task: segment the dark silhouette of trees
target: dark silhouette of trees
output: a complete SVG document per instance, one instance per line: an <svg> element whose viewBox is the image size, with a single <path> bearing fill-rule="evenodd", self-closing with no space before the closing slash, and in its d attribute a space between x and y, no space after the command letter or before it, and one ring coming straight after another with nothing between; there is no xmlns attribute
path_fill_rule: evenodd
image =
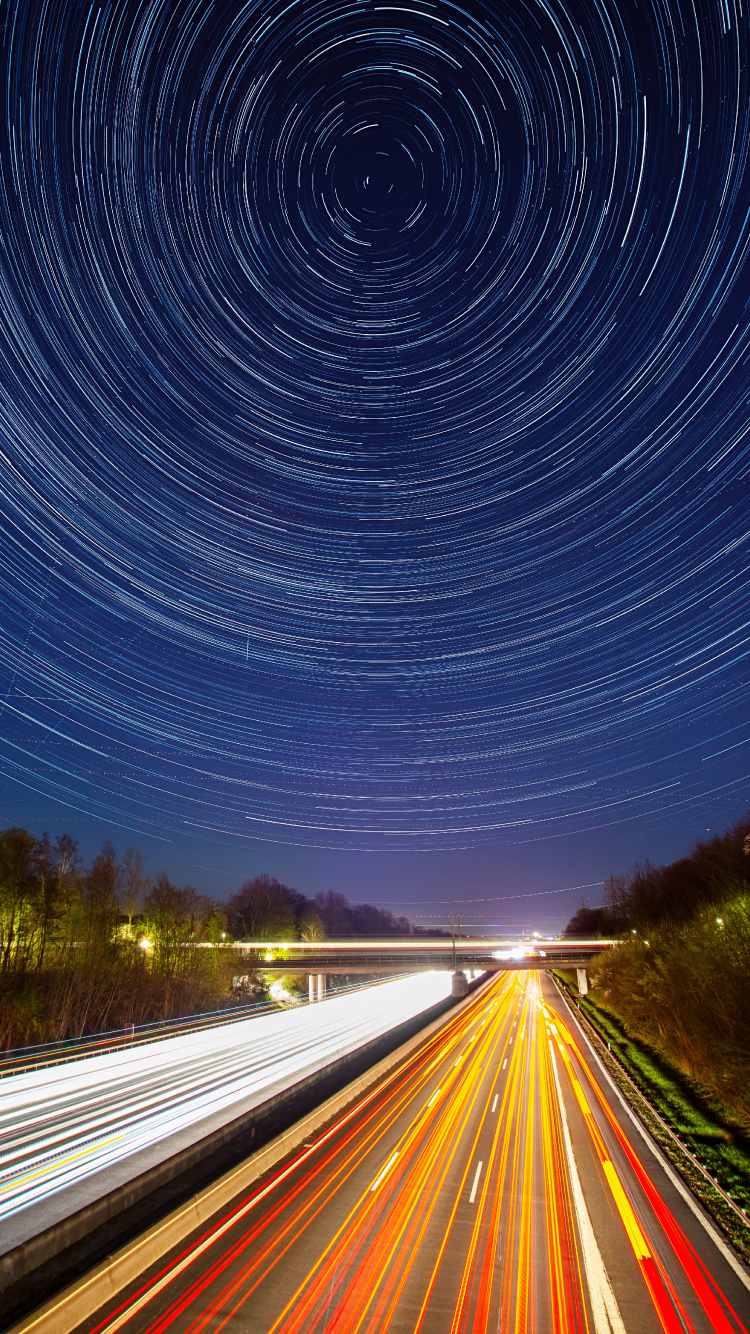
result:
<svg viewBox="0 0 750 1334"><path fill-rule="evenodd" d="M320 893L312 900L265 874L248 880L228 902L226 911L229 928L236 939L283 942L298 939L334 939L411 936L415 931L407 918L396 916L371 904L353 904L341 893L330 891Z"/></svg>
<svg viewBox="0 0 750 1334"><path fill-rule="evenodd" d="M349 902L343 894L331 891L316 894L314 902L321 918L326 936L333 939L343 939L353 935Z"/></svg>
<svg viewBox="0 0 750 1334"><path fill-rule="evenodd" d="M602 937L609 934L611 927L610 916L606 907L602 906L593 908L582 905L576 912L565 927L565 935L571 937Z"/></svg>
<svg viewBox="0 0 750 1334"><path fill-rule="evenodd" d="M395 916L387 910L380 909L370 904L351 904L344 895L331 891L316 895L314 902L324 926L326 936L335 939L393 937L407 937L414 934L414 928L407 918Z"/></svg>
<svg viewBox="0 0 750 1334"><path fill-rule="evenodd" d="M601 908L579 910L565 927L565 935L584 935L580 923L595 920L600 923L594 934L619 934L632 929L639 930L665 923L678 925L688 921L704 907L720 904L743 884L750 892L750 816L745 816L723 833L714 835L710 840L697 841L690 853L667 865L655 866L649 862L635 863L629 874L611 876L606 886ZM585 914L602 914L596 919Z"/></svg>
<svg viewBox="0 0 750 1334"><path fill-rule="evenodd" d="M295 939L296 933L296 915L298 894L265 873L246 881L237 893L231 897L227 904L227 919L230 931L238 939L278 941Z"/></svg>

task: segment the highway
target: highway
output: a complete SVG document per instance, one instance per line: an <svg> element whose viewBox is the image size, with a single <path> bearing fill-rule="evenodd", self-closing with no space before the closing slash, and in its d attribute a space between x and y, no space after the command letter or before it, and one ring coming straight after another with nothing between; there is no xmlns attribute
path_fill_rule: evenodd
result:
<svg viewBox="0 0 750 1334"><path fill-rule="evenodd" d="M383 1080L211 1221L82 1327L79 1334L220 1334L375 1334L386 1329L397 1334L580 1334L738 1333L750 1323L750 1278L682 1191L621 1104L548 975L528 972L498 977L484 987Z"/></svg>
<svg viewBox="0 0 750 1334"><path fill-rule="evenodd" d="M0 1254L50 1226L270 1097L450 995L450 975L438 972L389 982L298 1009L268 1013L218 1027L84 1058L61 1065L6 1076L0 1085Z"/></svg>

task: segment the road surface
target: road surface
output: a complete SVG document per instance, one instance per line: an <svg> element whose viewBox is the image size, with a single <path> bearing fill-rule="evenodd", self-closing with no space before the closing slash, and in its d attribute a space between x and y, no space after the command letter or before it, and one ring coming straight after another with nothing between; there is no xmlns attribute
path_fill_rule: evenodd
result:
<svg viewBox="0 0 750 1334"><path fill-rule="evenodd" d="M618 1334L737 1333L750 1323L750 1279L731 1251L704 1225L629 1117L548 976L523 972L493 980L391 1074L213 1220L81 1328L81 1334L162 1334L377 1334L532 1334Z"/></svg>
<svg viewBox="0 0 750 1334"><path fill-rule="evenodd" d="M263 1014L203 1032L192 1032L151 1044L92 1056L58 1066L11 1075L0 1081L0 1254L11 1249L269 1099L450 995L450 975L436 972L390 982L298 1009Z"/></svg>

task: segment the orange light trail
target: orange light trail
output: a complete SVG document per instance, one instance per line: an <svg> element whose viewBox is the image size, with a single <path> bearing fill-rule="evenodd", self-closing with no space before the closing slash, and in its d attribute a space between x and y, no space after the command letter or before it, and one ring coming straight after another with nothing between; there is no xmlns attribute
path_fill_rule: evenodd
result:
<svg viewBox="0 0 750 1334"><path fill-rule="evenodd" d="M599 1164L602 1199L623 1230L621 1244L632 1254L657 1326L667 1334L748 1334L655 1187L602 1088L591 1054L556 1007L546 1004L538 973L499 977L487 985L387 1078L235 1209L236 1226L225 1219L203 1236L102 1321L91 1334L165 1334L222 1334L263 1301L265 1334L434 1334L535 1334L627 1334L587 1211L575 1159ZM154 1316L146 1318L152 1293L167 1292L173 1269L187 1284ZM204 1268L191 1278L191 1252L202 1253Z"/></svg>

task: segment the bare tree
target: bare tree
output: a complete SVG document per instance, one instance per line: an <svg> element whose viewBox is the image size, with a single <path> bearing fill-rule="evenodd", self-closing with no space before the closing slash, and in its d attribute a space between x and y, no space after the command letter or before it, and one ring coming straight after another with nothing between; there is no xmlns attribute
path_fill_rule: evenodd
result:
<svg viewBox="0 0 750 1334"><path fill-rule="evenodd" d="M121 896L122 908L127 917L128 929L132 931L133 918L138 911L143 897L150 886L150 882L143 872L144 859L142 852L136 850L133 845L129 845L125 851L120 872Z"/></svg>
<svg viewBox="0 0 750 1334"><path fill-rule="evenodd" d="M258 940L278 940L293 939L296 933L295 910L297 897L292 890L265 873L245 882L227 904L227 916L230 928L235 937Z"/></svg>

